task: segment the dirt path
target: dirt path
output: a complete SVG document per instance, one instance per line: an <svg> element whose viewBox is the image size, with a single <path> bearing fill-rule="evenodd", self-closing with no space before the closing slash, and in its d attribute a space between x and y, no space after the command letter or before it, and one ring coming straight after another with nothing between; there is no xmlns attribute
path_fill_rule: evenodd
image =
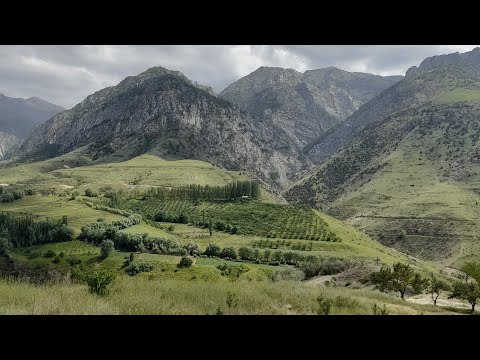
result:
<svg viewBox="0 0 480 360"><path fill-rule="evenodd" d="M444 295L438 298L437 302L437 306L444 307L451 307L461 309L471 309L471 307L466 301L462 301L457 299L449 299ZM432 305L433 303L432 299L430 294L421 294L413 296L409 297L406 297L406 301L418 304L427 305Z"/></svg>
<svg viewBox="0 0 480 360"><path fill-rule="evenodd" d="M335 275L325 275L323 276L319 276L306 281L305 282L306 284L314 286L320 286L325 284L325 282L329 281L331 282L334 276Z"/></svg>

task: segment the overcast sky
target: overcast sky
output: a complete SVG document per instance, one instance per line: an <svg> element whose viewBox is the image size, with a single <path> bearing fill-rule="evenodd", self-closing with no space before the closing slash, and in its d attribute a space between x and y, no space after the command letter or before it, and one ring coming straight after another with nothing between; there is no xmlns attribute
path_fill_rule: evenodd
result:
<svg viewBox="0 0 480 360"><path fill-rule="evenodd" d="M161 66L182 72L191 79L212 87L217 92L261 66L275 66L292 68L302 72L308 69L315 69L333 66L349 71L366 72L381 75L404 75L406 70L413 65L419 65L422 60L430 56L455 52L463 52L471 50L476 45L353 45L349 46L317 45L286 46L280 45L236 45L214 46L188 45L122 46L79 45L69 46L12 46L0 45L0 92L7 96L26 98L36 96L68 108L72 107L90 94L108 86L115 85L128 76L136 75L153 66Z"/></svg>

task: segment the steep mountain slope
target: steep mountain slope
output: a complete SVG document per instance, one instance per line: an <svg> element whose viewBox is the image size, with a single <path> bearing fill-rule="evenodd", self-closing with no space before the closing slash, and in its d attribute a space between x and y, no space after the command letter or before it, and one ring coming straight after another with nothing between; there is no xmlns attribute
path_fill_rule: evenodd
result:
<svg viewBox="0 0 480 360"><path fill-rule="evenodd" d="M345 220L368 233L385 244L419 257L430 259L445 259L452 260L480 252L478 205L480 201L480 87L476 90L455 90L445 93L424 105L404 110L368 127L356 137L350 145L330 158L314 173L288 190L284 197L294 203L307 203ZM468 93L466 99L459 96L461 92Z"/></svg>
<svg viewBox="0 0 480 360"><path fill-rule="evenodd" d="M255 119L235 106L204 91L180 73L158 67L150 69L139 75L126 78L117 86L104 89L90 96L70 110L62 112L37 128L34 134L28 137L15 154L36 159L57 156L88 145L88 153L95 159L105 158L105 162L128 159L149 151L165 158L177 159L184 158L208 161L231 170L247 170L252 174L279 187L295 176L301 166L295 157L292 145L285 134L274 128L269 120Z"/></svg>
<svg viewBox="0 0 480 360"><path fill-rule="evenodd" d="M260 118L271 120L276 126L284 131L298 147L302 148L314 140L321 134L342 121L357 110L360 106L376 96L390 86L398 81L403 77L384 77L368 74L347 72L333 67L315 70L309 70L302 74L292 69L262 67L230 85L220 93L220 97L235 104Z"/></svg>
<svg viewBox="0 0 480 360"><path fill-rule="evenodd" d="M0 132L0 160L3 158L8 150L19 141L14 135L9 134L2 132Z"/></svg>
<svg viewBox="0 0 480 360"><path fill-rule="evenodd" d="M58 113L64 110L64 108L36 97L32 97L27 99L17 98L10 98L0 93L0 131L14 135L20 138L22 138L26 136L34 126L47 120Z"/></svg>
<svg viewBox="0 0 480 360"><path fill-rule="evenodd" d="M476 89L480 83L480 66L443 65L421 73L416 76L410 76L392 86L376 97L361 107L351 116L342 123L329 130L303 149L303 153L315 163L319 164L351 141L355 135L370 124L383 119L388 116L406 108L419 105L426 102L434 97L457 88Z"/></svg>

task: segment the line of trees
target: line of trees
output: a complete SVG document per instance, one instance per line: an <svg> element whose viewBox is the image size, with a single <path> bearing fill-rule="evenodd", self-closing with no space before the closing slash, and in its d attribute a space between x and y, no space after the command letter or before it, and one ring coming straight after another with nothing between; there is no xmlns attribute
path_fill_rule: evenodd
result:
<svg viewBox="0 0 480 360"><path fill-rule="evenodd" d="M198 248L195 244L189 243L182 247L175 240L150 237L146 234L142 235L136 234L121 233L116 225L103 222L97 222L82 227L81 233L77 239L92 243L99 246L107 241L112 241L115 249L128 252L147 252L156 254L175 255L179 255L194 254L198 253Z"/></svg>
<svg viewBox="0 0 480 360"><path fill-rule="evenodd" d="M379 271L370 274L370 281L374 284L377 289L383 292L394 291L398 292L403 300L407 291L417 294L427 291L431 295L434 306L442 292L450 292L449 299L453 298L457 298L465 300L469 302L471 306L471 312L475 312L475 307L480 297L480 263L472 262L467 262L461 269L465 275L465 281L456 281L452 287L444 281L436 277L432 273L430 278L423 278L408 265L400 263L393 264L393 268L383 265Z"/></svg>
<svg viewBox="0 0 480 360"><path fill-rule="evenodd" d="M218 201L233 200L245 197L252 199L259 199L261 193L260 186L258 181L236 181L223 186L197 185L193 184L185 186L168 188L166 187L162 187L152 188L147 191L146 196L157 198L161 200L191 200L195 202L199 200Z"/></svg>
<svg viewBox="0 0 480 360"><path fill-rule="evenodd" d="M243 261L259 263L264 263L277 266L281 264L291 265L303 271L304 275L308 278L320 275L331 275L339 273L347 269L352 264L345 259L333 258L335 257L325 258L313 255L304 255L297 252L276 250L272 251L268 249L262 251L257 248L245 247L240 247L237 252L231 248L227 248L221 249L217 244L210 243L203 254L209 257L215 257L235 259L238 258Z"/></svg>
<svg viewBox="0 0 480 360"><path fill-rule="evenodd" d="M49 219L42 221L34 221L30 216L20 217L16 217L8 213L0 213L0 237L4 238L14 247L24 247L39 244L70 241L73 237L74 232L72 228L68 226L68 219L66 215L60 221L54 221Z"/></svg>

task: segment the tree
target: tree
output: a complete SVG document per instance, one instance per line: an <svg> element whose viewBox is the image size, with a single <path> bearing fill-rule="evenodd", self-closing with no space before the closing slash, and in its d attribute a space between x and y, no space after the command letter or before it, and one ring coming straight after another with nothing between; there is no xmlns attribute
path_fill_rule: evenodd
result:
<svg viewBox="0 0 480 360"><path fill-rule="evenodd" d="M183 256L180 261L177 267L182 268L187 268L191 266L192 266L193 262L189 257L185 256Z"/></svg>
<svg viewBox="0 0 480 360"><path fill-rule="evenodd" d="M11 255L10 250L10 245L7 239L0 237L0 257L3 257L10 258ZM1 185L0 188L3 188Z"/></svg>
<svg viewBox="0 0 480 360"><path fill-rule="evenodd" d="M217 256L219 256L221 250L219 246L213 243L210 243L207 247L204 253L206 255L210 257Z"/></svg>
<svg viewBox="0 0 480 360"><path fill-rule="evenodd" d="M451 287L445 282L440 279L436 278L432 272L431 277L431 278L428 285L428 290L431 295L433 303L435 306L437 303L438 297L439 297L442 291L450 291Z"/></svg>
<svg viewBox="0 0 480 360"><path fill-rule="evenodd" d="M480 284L480 263L474 262L467 262L461 267L461 271L463 271L466 275L466 281L467 283L469 277L473 278L478 283L476 284Z"/></svg>
<svg viewBox="0 0 480 360"><path fill-rule="evenodd" d="M209 219L208 227L209 231L210 238L211 236L212 238L213 223L211 219Z"/></svg>
<svg viewBox="0 0 480 360"><path fill-rule="evenodd" d="M243 260L253 260L253 255L254 253L252 248L246 247L245 246L240 248L238 253L239 257Z"/></svg>
<svg viewBox="0 0 480 360"><path fill-rule="evenodd" d="M406 291L408 287L411 287L416 294L422 292L426 285L426 280L424 279L418 274L408 265L403 264L399 262L393 266L393 271L388 266L384 266L377 272L372 273L370 276L371 281L380 291L385 292L389 290L398 291L403 300Z"/></svg>
<svg viewBox="0 0 480 360"><path fill-rule="evenodd" d="M472 282L466 283L460 282L456 282L453 287L453 291L449 298L449 299L453 298L457 298L465 300L469 302L472 307L471 309L471 313L475 312L475 307L479 297L480 297L480 288L478 284Z"/></svg>
<svg viewBox="0 0 480 360"><path fill-rule="evenodd" d="M106 259L114 249L114 245L113 241L109 240L104 240L101 244L100 246L101 250L101 257L102 259Z"/></svg>

